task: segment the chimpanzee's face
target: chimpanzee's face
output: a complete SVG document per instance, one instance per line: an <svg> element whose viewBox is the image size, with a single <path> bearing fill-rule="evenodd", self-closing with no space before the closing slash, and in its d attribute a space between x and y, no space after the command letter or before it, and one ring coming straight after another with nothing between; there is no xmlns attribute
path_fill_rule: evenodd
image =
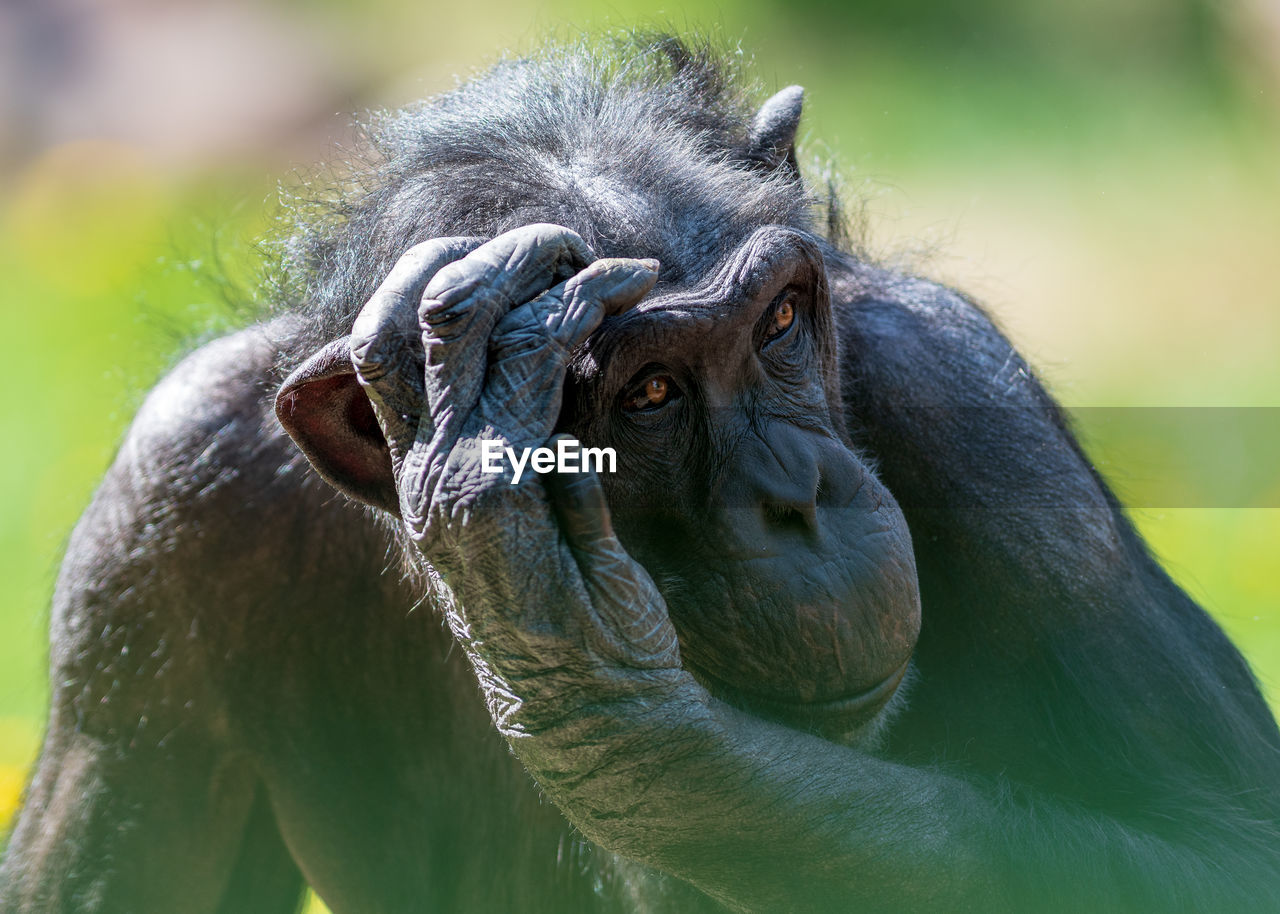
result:
<svg viewBox="0 0 1280 914"><path fill-rule="evenodd" d="M625 547L653 574L671 609L686 666L715 694L757 712L838 739L856 731L883 709L901 681L919 633L920 608L910 535L895 500L847 442L840 413L834 335L822 253L809 237L788 227L762 226L702 277L658 287L633 310L607 320L574 360L561 426L589 446L614 448L618 471L602 474L617 531Z"/></svg>

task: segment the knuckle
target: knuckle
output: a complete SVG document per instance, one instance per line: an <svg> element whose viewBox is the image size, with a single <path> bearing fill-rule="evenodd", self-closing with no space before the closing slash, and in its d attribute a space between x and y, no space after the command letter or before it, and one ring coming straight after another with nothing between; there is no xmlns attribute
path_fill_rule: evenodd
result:
<svg viewBox="0 0 1280 914"><path fill-rule="evenodd" d="M562 225L544 222L531 224L509 233L512 239L535 248L553 247L560 254L567 254L584 263L594 259L591 248L578 232Z"/></svg>
<svg viewBox="0 0 1280 914"><path fill-rule="evenodd" d="M351 337L350 348L353 366L362 374L369 378L374 373L384 373L399 363L403 341L396 335L380 332L370 335L357 335L354 331Z"/></svg>
<svg viewBox="0 0 1280 914"><path fill-rule="evenodd" d="M376 342L384 333L384 329L387 322L381 310L366 306L358 314L352 326L350 336L352 350L358 346L366 348Z"/></svg>
<svg viewBox="0 0 1280 914"><path fill-rule="evenodd" d="M418 324L421 329L432 331L438 335L453 326L466 330L473 328L484 328L497 320L507 306L507 301L498 290L478 284L465 289L465 294L450 294L422 299L418 309Z"/></svg>
<svg viewBox="0 0 1280 914"><path fill-rule="evenodd" d="M438 270L449 262L465 257L480 244L478 239L459 236L430 238L412 246L401 256L400 261L419 267L423 270Z"/></svg>
<svg viewBox="0 0 1280 914"><path fill-rule="evenodd" d="M403 261L428 261L447 251L451 239L439 238L432 238L415 244L406 250L399 260Z"/></svg>
<svg viewBox="0 0 1280 914"><path fill-rule="evenodd" d="M384 370L388 360L385 348L379 345L379 341L375 339L358 342L353 338L351 348L351 355L353 365L359 373L367 378L372 379L373 374Z"/></svg>
<svg viewBox="0 0 1280 914"><path fill-rule="evenodd" d="M405 334L393 299L375 296L357 315L353 323L350 334L350 347L353 352L358 349L367 350L387 347L391 341L399 342Z"/></svg>
<svg viewBox="0 0 1280 914"><path fill-rule="evenodd" d="M419 310L420 315L426 310L448 307L465 300L490 279L497 269L489 260L488 255L481 249L461 259L445 265L436 273L425 288Z"/></svg>

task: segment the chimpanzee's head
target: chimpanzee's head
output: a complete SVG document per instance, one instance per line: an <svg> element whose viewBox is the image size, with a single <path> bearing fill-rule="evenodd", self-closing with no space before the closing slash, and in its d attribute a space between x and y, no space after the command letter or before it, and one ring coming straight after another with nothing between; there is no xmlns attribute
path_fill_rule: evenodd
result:
<svg viewBox="0 0 1280 914"><path fill-rule="evenodd" d="M800 177L793 145L802 105L798 87L782 90L749 116L731 83L706 54L669 43L631 51L630 63L583 69L582 56L510 63L434 102L384 123L376 143L383 154L368 192L299 236L298 256L328 340L345 333L355 312L403 250L431 236L490 236L533 222L555 222L577 231L600 256L651 257L662 263L656 287L636 308L610 318L573 357L558 426L588 446L614 448L618 470L602 475L618 537L654 578L669 605L687 667L714 693L754 712L840 740L876 719L902 681L919 632L920 609L912 547L905 520L894 499L848 440L842 418L832 306L825 259L835 250L814 228L814 200ZM356 497L387 508L396 505L384 444L348 364L293 376L288 429L328 479ZM318 436L333 435L332 416L340 416L339 447L365 456L326 464Z"/></svg>

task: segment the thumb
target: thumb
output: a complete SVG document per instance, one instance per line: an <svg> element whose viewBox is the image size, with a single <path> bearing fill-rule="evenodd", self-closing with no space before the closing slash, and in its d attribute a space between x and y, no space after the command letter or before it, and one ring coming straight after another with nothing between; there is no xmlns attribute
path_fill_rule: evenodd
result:
<svg viewBox="0 0 1280 914"><path fill-rule="evenodd" d="M593 470L586 468L580 473L552 473L544 477L558 517L562 533L568 543L575 551L593 554L610 551L618 545L613 532L610 513L599 477ZM571 435L555 435L547 445L555 450L560 439L574 441Z"/></svg>
<svg viewBox="0 0 1280 914"><path fill-rule="evenodd" d="M647 572L627 554L613 532L609 511L600 480L594 471L586 470L578 474L558 473L543 477L559 519L561 531L582 574L589 597L594 624L588 627L588 642L593 652L630 668L657 671L681 671L678 641L663 598Z"/></svg>

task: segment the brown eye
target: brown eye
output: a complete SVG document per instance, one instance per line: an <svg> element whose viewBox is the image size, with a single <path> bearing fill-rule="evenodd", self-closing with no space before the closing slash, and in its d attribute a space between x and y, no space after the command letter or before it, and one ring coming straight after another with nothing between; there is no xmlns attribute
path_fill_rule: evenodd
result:
<svg viewBox="0 0 1280 914"><path fill-rule="evenodd" d="M773 309L773 319L765 338L767 342L782 336L793 324L795 317L795 299L794 294L788 293L779 301L775 305Z"/></svg>
<svg viewBox="0 0 1280 914"><path fill-rule="evenodd" d="M661 375L655 375L647 379L627 397L623 404L625 409L629 411L651 410L663 405L671 395L674 388L674 384L669 376Z"/></svg>

